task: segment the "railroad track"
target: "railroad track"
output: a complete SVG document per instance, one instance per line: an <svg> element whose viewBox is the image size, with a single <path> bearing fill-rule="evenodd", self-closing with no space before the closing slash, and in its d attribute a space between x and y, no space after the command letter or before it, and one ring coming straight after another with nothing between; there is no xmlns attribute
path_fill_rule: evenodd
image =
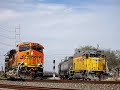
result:
<svg viewBox="0 0 120 90"><path fill-rule="evenodd" d="M37 80L32 80L18 81L2 80L0 80L0 88L8 88L20 90L29 90L27 89L32 90L90 90L91 87L92 89L93 90L120 90L120 81L88 81L72 80L39 80L35 79Z"/></svg>
<svg viewBox="0 0 120 90"><path fill-rule="evenodd" d="M70 89L65 89L55 88L41 87L36 87L30 86L26 86L12 85L4 84L0 84L0 88L12 89L19 90L70 90ZM72 88L71 90L74 90Z"/></svg>
<svg viewBox="0 0 120 90"><path fill-rule="evenodd" d="M54 83L82 83L95 84L120 84L120 81L90 81L76 80L26 80L23 82L41 82Z"/></svg>
<svg viewBox="0 0 120 90"><path fill-rule="evenodd" d="M120 84L120 81L92 81L78 80L46 80L48 79L44 80L35 79L35 80L28 79L24 80L11 80L14 81L29 82L41 82L54 83L86 83L90 84L88 83L93 84ZM1 80L2 80L2 79L1 78Z"/></svg>

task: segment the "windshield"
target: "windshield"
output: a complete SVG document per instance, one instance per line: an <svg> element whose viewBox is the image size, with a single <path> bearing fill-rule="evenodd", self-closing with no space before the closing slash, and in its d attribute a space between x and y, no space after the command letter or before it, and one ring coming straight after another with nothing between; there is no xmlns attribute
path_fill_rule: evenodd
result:
<svg viewBox="0 0 120 90"><path fill-rule="evenodd" d="M23 45L19 47L19 51L22 52L23 51L30 50L30 46L23 46Z"/></svg>
<svg viewBox="0 0 120 90"><path fill-rule="evenodd" d="M90 57L100 57L102 55L100 54L90 54Z"/></svg>
<svg viewBox="0 0 120 90"><path fill-rule="evenodd" d="M41 47L37 46L32 46L32 49L37 51L43 53L43 49Z"/></svg>

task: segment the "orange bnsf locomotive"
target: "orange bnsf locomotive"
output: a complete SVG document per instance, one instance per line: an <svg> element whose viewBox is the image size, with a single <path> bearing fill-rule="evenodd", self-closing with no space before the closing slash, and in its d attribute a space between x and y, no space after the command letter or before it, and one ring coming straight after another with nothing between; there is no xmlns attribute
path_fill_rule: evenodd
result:
<svg viewBox="0 0 120 90"><path fill-rule="evenodd" d="M44 47L40 44L39 43L27 42L22 42L17 45L17 50L14 49L9 51L6 55L5 60L5 67L6 77L9 78L26 78L31 76L32 78L32 79L36 77L38 77L42 78L43 76L43 69L44 59L44 55L43 51Z"/></svg>

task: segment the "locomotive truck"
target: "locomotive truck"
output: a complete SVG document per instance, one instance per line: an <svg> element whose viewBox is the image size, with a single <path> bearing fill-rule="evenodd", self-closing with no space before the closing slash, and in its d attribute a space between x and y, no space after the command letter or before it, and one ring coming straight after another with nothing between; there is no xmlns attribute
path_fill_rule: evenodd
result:
<svg viewBox="0 0 120 90"><path fill-rule="evenodd" d="M43 51L44 47L40 44L39 43L27 42L22 42L17 45L17 49L13 49L8 52L7 53L5 59L5 70L6 76L7 78L22 79L29 78L27 77L34 79L36 77L40 77L41 80L43 76L43 69L44 59L44 55Z"/></svg>
<svg viewBox="0 0 120 90"><path fill-rule="evenodd" d="M80 50L78 49L74 55L75 56L70 57L59 63L58 68L58 72L61 79L75 79L90 80L99 80L104 79L107 75L107 64L105 55L101 52L103 51L93 50L85 50L87 51Z"/></svg>

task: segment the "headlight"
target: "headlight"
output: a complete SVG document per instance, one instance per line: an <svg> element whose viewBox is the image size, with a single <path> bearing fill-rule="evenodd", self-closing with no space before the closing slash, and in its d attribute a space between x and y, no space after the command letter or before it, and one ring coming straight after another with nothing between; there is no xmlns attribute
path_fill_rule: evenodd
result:
<svg viewBox="0 0 120 90"><path fill-rule="evenodd" d="M24 64L27 65L27 63Z"/></svg>
<svg viewBox="0 0 120 90"><path fill-rule="evenodd" d="M31 55L33 55L33 51L32 50Z"/></svg>
<svg viewBox="0 0 120 90"><path fill-rule="evenodd" d="M38 65L39 66L40 66L39 62Z"/></svg>

